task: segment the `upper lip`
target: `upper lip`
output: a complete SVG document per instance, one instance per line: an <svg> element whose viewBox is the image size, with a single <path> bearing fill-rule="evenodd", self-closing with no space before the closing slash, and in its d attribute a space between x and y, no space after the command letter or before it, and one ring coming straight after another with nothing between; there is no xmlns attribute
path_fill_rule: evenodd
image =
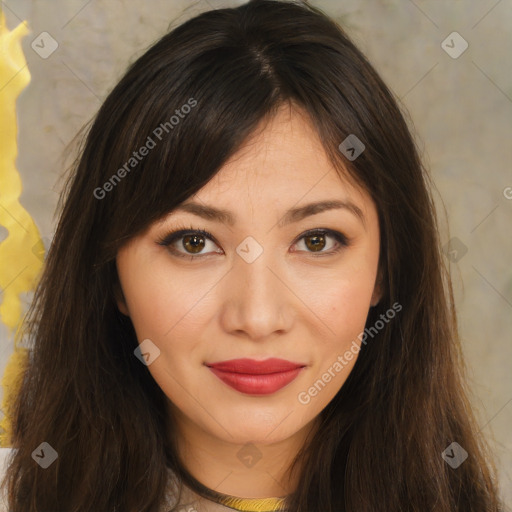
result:
<svg viewBox="0 0 512 512"><path fill-rule="evenodd" d="M235 373L252 374L268 374L288 371L306 366L305 364L299 363L277 358L271 358L264 360L256 360L244 358L239 359L235 359L213 363L205 363L206 366L214 368L218 370Z"/></svg>

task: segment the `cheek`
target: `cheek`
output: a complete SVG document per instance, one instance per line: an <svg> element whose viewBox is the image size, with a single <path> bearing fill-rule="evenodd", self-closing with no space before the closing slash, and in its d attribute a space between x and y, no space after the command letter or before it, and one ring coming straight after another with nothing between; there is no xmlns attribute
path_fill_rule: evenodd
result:
<svg viewBox="0 0 512 512"><path fill-rule="evenodd" d="M312 291L310 289L308 302L312 308L325 322L331 329L331 334L341 335L347 329L356 325L364 326L369 309L375 282L375 276L374 269L368 266L350 267L345 268L326 279Z"/></svg>
<svg viewBox="0 0 512 512"><path fill-rule="evenodd" d="M329 328L330 334L324 347L325 353L330 356L344 352L352 343L355 340L359 343L357 336L363 331L366 321L369 309L369 304L371 296L371 289L358 286L353 283L341 283L339 287L331 292L325 304L326 312L322 317L325 323Z"/></svg>
<svg viewBox="0 0 512 512"><path fill-rule="evenodd" d="M359 346L361 341L357 338L364 330L370 306L371 299L375 283L375 271L370 265L351 265L341 272L337 278L325 283L322 293L315 293L312 308L322 320L325 336L321 336L324 341L318 355L324 366L328 363L336 360L337 356L341 355L354 346L354 342ZM350 367L355 363L355 358L351 362Z"/></svg>
<svg viewBox="0 0 512 512"><path fill-rule="evenodd" d="M359 336L364 330L373 288L373 282L371 278L371 272L366 269L330 283L329 287L317 296L316 311L322 311L318 315L323 321L317 323L317 328L326 334L319 337L319 341L315 346L313 361L310 377L297 395L297 399L300 404L313 407L309 412L321 410L331 401L349 376L358 358L361 345Z"/></svg>
<svg viewBox="0 0 512 512"><path fill-rule="evenodd" d="M128 271L121 275L122 286L130 316L139 344L148 339L158 348L159 353L147 368L163 391L177 403L181 404L180 395L184 383L188 382L186 387L193 389L195 383L186 381L189 377L186 372L191 360L201 356L195 353L200 347L202 329L198 318L203 318L205 313L201 309L201 298L205 291L192 279L172 279L165 265L160 265L154 260L151 265L132 265Z"/></svg>
<svg viewBox="0 0 512 512"><path fill-rule="evenodd" d="M170 272L165 264L156 260L151 264L129 265L131 270L120 275L124 294L132 322L139 338L154 338L163 342L168 338L183 324L189 324L188 319L191 312L197 313L196 307L200 302L205 292L204 287L204 280L200 280L200 275L189 274L185 278L174 272Z"/></svg>
<svg viewBox="0 0 512 512"><path fill-rule="evenodd" d="M124 289L125 296L131 320L137 333L139 340L146 338L154 339L159 338L162 332L171 328L173 319L170 313L174 309L171 307L172 301L172 296L165 283L159 283L141 279L141 274L133 280Z"/></svg>

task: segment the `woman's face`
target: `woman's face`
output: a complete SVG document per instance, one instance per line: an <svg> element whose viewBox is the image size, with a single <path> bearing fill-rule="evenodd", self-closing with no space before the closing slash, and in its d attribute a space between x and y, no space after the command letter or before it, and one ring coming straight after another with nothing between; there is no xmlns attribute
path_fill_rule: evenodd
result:
<svg viewBox="0 0 512 512"><path fill-rule="evenodd" d="M181 425L192 425L208 435L230 443L274 443L291 437L314 420L340 389L355 364L369 308L381 298L376 283L379 254L379 228L376 208L369 196L341 179L330 163L315 132L301 112L282 108L277 116L247 144L198 193L184 202L195 207L176 209L121 248L117 256L117 267L123 295L118 298L119 309L131 318L149 371L169 400L169 408ZM284 371L285 367L248 368L237 365L227 371L214 371L207 365L242 358L260 361L275 357L297 364L300 369ZM191 233L172 239L166 235L179 229L208 231L213 237ZM328 202L347 203L354 207L322 207L313 205ZM213 209L225 212L214 216ZM158 243L167 238L168 246ZM325 234L310 231L325 230Z"/></svg>

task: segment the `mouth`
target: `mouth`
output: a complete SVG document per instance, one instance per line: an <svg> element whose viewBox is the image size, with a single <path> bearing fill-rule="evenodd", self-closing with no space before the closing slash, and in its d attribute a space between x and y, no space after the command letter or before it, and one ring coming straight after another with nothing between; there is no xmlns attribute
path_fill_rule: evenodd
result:
<svg viewBox="0 0 512 512"><path fill-rule="evenodd" d="M264 395L273 393L284 387L295 379L306 365L302 363L297 363L281 359L272 358L266 360L260 361L248 359L237 359L213 363L204 363L222 382L241 393L257 395Z"/></svg>

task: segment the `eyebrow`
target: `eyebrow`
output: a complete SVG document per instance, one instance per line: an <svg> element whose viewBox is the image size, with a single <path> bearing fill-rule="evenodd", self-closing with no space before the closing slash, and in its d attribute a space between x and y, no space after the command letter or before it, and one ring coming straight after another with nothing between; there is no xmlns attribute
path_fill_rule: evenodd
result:
<svg viewBox="0 0 512 512"><path fill-rule="evenodd" d="M278 223L278 227L283 227L291 223L297 222L309 216L333 209L343 209L350 212L359 219L366 228L366 220L362 211L357 205L347 200L343 201L337 200L327 200L323 201L310 203L302 206L289 209ZM232 212L195 202L189 201L177 206L173 211L185 211L206 219L220 222L232 226L235 224L236 218Z"/></svg>

